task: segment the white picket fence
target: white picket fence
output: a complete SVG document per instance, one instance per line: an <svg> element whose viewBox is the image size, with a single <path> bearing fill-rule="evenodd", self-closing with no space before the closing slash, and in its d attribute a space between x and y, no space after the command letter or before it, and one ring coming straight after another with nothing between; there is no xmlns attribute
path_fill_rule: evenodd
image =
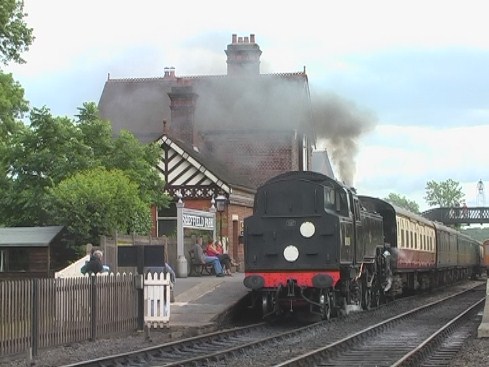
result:
<svg viewBox="0 0 489 367"><path fill-rule="evenodd" d="M171 294L171 288L170 273L162 273L147 273L144 282L144 298L145 304L144 321L148 328L158 328L169 327Z"/></svg>

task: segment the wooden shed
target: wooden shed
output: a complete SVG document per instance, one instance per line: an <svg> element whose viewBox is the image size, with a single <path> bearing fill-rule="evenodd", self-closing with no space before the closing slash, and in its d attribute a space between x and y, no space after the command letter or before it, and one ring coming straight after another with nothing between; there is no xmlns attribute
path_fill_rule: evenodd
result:
<svg viewBox="0 0 489 367"><path fill-rule="evenodd" d="M0 278L39 277L51 277L53 272L52 265L52 248L61 238L64 226L47 226L45 227L16 227L0 228Z"/></svg>

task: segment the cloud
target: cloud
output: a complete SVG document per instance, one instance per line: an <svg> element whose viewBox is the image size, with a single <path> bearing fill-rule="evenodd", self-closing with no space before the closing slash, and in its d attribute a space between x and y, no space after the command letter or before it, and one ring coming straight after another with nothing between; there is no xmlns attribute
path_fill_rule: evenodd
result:
<svg viewBox="0 0 489 367"><path fill-rule="evenodd" d="M403 195L412 200L420 200L424 196L426 183L432 180L439 182L452 179L461 183L465 188L472 183L476 184L480 179L484 180L487 176L487 168L489 164L489 157L486 151L486 138L489 133L489 125L483 125L467 127L444 128L426 127L408 127L396 125L378 125L374 131L361 143L358 158L355 185L360 192L375 192L377 196L385 197L391 192ZM417 203L421 206L426 205L422 200ZM468 197L474 195L466 193Z"/></svg>
<svg viewBox="0 0 489 367"><path fill-rule="evenodd" d="M487 103L489 99L489 45L486 0L468 0L463 2L427 1L394 2L389 0L353 1L322 1L305 0L296 6L283 6L283 2L252 0L236 4L219 0L175 2L152 0L125 2L113 0L25 0L26 21L34 30L35 42L24 56L28 64L11 65L7 68L22 85L33 106L47 105L55 115L74 115L83 102L99 100L108 72L113 78L160 77L165 66L175 66L177 75L226 74L226 57L224 51L233 33L243 36L254 33L262 51L261 68L262 73L295 72L306 68L312 94L320 90L325 98L335 95L340 103L328 105L333 109L323 111L325 132L331 136L346 136L343 153L334 152L337 166L345 168L345 173L359 189L383 196L393 192L417 199L422 207L426 181L453 179L462 183L469 197L473 199L476 182L485 178L488 162L484 139L488 136L489 110ZM339 108L341 118L330 118L334 108Z"/></svg>

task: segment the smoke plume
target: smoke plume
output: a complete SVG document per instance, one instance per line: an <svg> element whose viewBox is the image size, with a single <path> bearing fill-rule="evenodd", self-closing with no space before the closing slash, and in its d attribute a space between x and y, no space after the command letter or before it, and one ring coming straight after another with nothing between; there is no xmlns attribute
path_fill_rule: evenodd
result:
<svg viewBox="0 0 489 367"><path fill-rule="evenodd" d="M315 93L311 95L312 103L314 127L316 132L317 140L317 148L322 149L326 148L329 153L333 164L341 181L348 185L353 185L356 168L356 164L355 159L358 152L358 139L364 134L374 129L376 122L376 117L369 111L360 108L352 102L332 93Z"/></svg>

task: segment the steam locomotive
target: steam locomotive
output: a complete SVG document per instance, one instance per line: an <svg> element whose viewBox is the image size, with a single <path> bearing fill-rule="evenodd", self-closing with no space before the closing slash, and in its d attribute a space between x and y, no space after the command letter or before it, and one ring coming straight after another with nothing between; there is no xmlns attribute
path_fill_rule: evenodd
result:
<svg viewBox="0 0 489 367"><path fill-rule="evenodd" d="M421 289L428 289L480 274L483 255L481 244L449 227L431 221L377 198L357 195L355 190L325 175L309 171L295 171L278 175L259 187L255 196L253 215L244 219L244 246L245 272L244 285L251 290L252 306L257 308L263 317L301 310L318 315L325 320L339 313L347 313L352 306L370 309L390 298Z"/></svg>

